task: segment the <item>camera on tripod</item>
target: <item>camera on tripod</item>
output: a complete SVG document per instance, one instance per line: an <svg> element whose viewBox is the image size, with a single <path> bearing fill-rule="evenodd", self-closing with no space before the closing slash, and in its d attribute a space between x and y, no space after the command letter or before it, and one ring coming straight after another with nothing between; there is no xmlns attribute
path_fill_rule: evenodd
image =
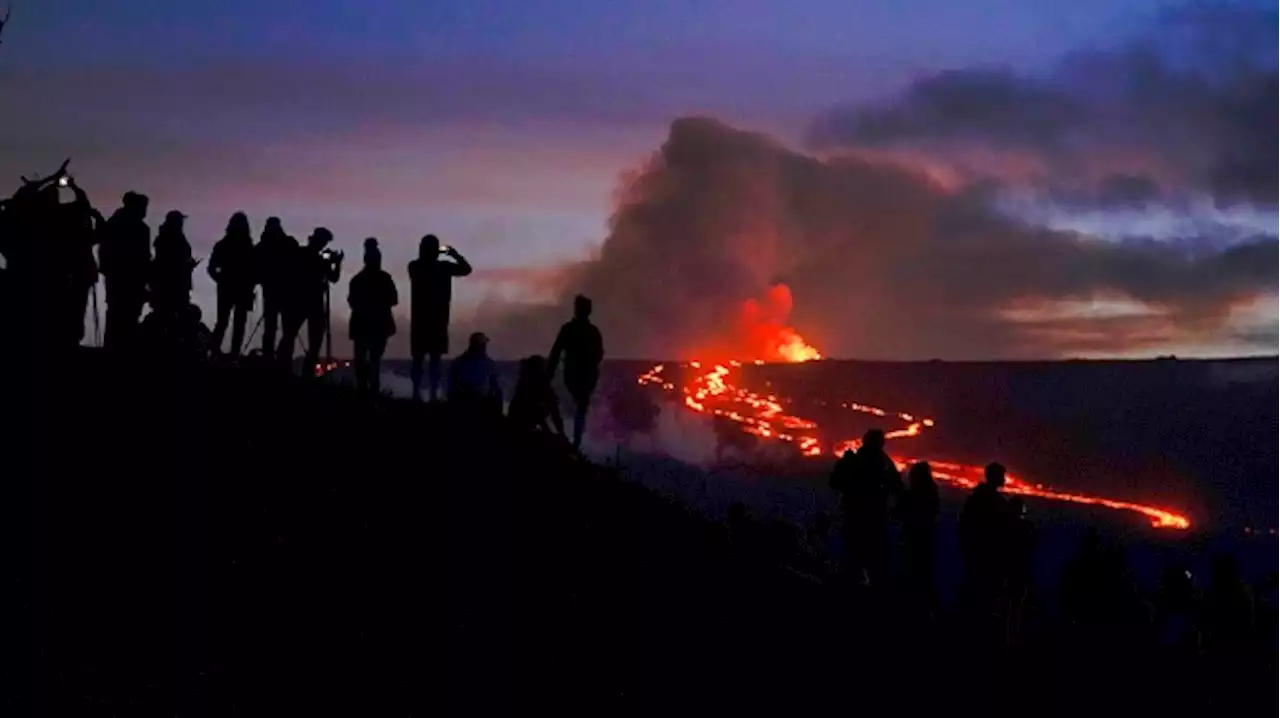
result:
<svg viewBox="0 0 1280 718"><path fill-rule="evenodd" d="M341 250L337 250L329 248L325 248L320 251L319 256L330 264L335 266L341 263L344 258L344 254Z"/></svg>

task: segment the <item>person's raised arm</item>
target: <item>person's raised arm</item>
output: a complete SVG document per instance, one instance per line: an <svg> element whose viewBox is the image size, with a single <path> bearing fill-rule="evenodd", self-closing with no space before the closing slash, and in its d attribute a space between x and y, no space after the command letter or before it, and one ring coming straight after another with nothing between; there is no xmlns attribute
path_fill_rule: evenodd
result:
<svg viewBox="0 0 1280 718"><path fill-rule="evenodd" d="M447 254L454 259L454 263L451 269L451 275L455 277L461 277L470 275L473 270L472 266L454 247L449 247Z"/></svg>
<svg viewBox="0 0 1280 718"><path fill-rule="evenodd" d="M603 361L604 355L604 351L602 335L598 328L593 325L591 327L590 341L591 343L590 349L591 363L597 367Z"/></svg>
<svg viewBox="0 0 1280 718"><path fill-rule="evenodd" d="M219 281L223 267L222 255L224 244L220 239L213 247L207 267L207 273L215 282Z"/></svg>
<svg viewBox="0 0 1280 718"><path fill-rule="evenodd" d="M558 435L562 437L566 436L563 419L559 409L558 400L554 392L549 385L546 387L549 412L549 416L553 426Z"/></svg>
<svg viewBox="0 0 1280 718"><path fill-rule="evenodd" d="M548 382L553 381L556 373L561 356L564 350L564 346L566 342L566 332L567 326L563 326L558 332L548 357L547 372Z"/></svg>

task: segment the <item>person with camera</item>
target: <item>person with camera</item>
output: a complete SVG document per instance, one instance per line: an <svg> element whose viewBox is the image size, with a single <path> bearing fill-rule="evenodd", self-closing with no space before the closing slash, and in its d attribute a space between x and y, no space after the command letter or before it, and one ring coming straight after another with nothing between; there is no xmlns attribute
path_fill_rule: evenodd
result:
<svg viewBox="0 0 1280 718"><path fill-rule="evenodd" d="M423 237L420 243L418 258L409 263L408 268L411 284L411 327L410 337L412 361L411 372L414 400L419 400L423 358L430 357L428 366L430 395L432 401L437 401L441 374L441 357L448 353L448 334L452 286L452 278L470 275L473 269L466 259L453 247L442 247L438 238L430 234Z"/></svg>
<svg viewBox="0 0 1280 718"><path fill-rule="evenodd" d="M292 347L304 322L308 330L308 342L304 366L313 369L319 362L321 345L328 329L327 301L330 285L340 278L344 253L327 248L334 238L327 228L317 227L308 239L306 246L299 249L290 265L290 289L284 316L284 330L276 352L276 359L283 365L290 365L293 356Z"/></svg>

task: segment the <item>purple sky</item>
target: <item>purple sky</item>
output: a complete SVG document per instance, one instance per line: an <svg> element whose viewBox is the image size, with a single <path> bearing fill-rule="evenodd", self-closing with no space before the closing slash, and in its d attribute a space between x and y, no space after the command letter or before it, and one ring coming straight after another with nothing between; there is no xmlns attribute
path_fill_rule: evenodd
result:
<svg viewBox="0 0 1280 718"><path fill-rule="evenodd" d="M379 237L388 268L407 291L403 269L421 235L431 231L462 250L483 274L456 287L457 315L462 322L483 299L537 299L539 271L591 256L605 238L621 173L634 168L661 144L674 117L698 112L799 145L815 117L837 106L873 102L903 91L914 78L950 68L1005 65L1030 73L1046 71L1069 52L1113 45L1169 4L1147 0L1079 0L1073 3L924 0L783 3L758 0L512 1L476 0L456 3L232 0L204 4L138 0L18 0L0 48L0 178L47 171L72 155L72 171L108 213L126 188L151 195L153 228L166 209L182 208L197 255L206 255L233 210L248 211L255 233L270 213L301 239L316 225L329 226L355 265L362 238ZM1107 236L1111 215L1030 204L1022 208L1046 224ZM1245 221L1275 235L1275 206L1250 211ZM1195 346L1201 354L1258 349L1225 341ZM1159 213L1121 219L1149 229L1169 226ZM212 286L201 272L195 297L210 313ZM1275 327L1275 296L1253 312Z"/></svg>

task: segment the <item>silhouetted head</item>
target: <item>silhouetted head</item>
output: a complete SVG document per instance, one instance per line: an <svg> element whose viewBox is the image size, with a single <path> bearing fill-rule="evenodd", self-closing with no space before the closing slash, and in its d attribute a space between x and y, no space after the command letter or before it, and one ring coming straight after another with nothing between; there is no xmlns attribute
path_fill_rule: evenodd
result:
<svg viewBox="0 0 1280 718"><path fill-rule="evenodd" d="M920 489L930 484L934 483L930 465L926 462L917 462L911 466L908 476L909 478L909 486L913 489Z"/></svg>
<svg viewBox="0 0 1280 718"><path fill-rule="evenodd" d="M592 312L593 306L591 299L583 295L576 295L574 302L574 318L581 320L585 320L589 318Z"/></svg>
<svg viewBox="0 0 1280 718"><path fill-rule="evenodd" d="M1100 550L1102 546L1102 542L1101 535L1095 527L1089 526L1084 532L1080 540L1079 551L1081 554L1090 555L1097 554Z"/></svg>
<svg viewBox="0 0 1280 718"><path fill-rule="evenodd" d="M264 228L263 233L264 235L273 234L284 234L281 221L279 217L272 216L267 218Z"/></svg>
<svg viewBox="0 0 1280 718"><path fill-rule="evenodd" d="M364 240L364 255L363 259L365 266L375 268L380 268L382 256L376 238L371 237Z"/></svg>
<svg viewBox="0 0 1280 718"><path fill-rule="evenodd" d="M540 355L531 355L521 360L521 367L520 380L535 383L546 383L546 361L544 357Z"/></svg>
<svg viewBox="0 0 1280 718"><path fill-rule="evenodd" d="M317 227L308 238L308 245L313 247L322 248L332 242L333 238L332 234L327 228L321 227Z"/></svg>
<svg viewBox="0 0 1280 718"><path fill-rule="evenodd" d="M985 469L985 475L986 483L994 488L998 489L1004 486L1006 477L1006 470L1004 466L997 462L992 462L987 465Z"/></svg>
<svg viewBox="0 0 1280 718"><path fill-rule="evenodd" d="M483 332L476 332L470 335L468 345L468 352L482 355L486 354L489 339Z"/></svg>
<svg viewBox="0 0 1280 718"><path fill-rule="evenodd" d="M246 214L242 211L238 211L231 216L226 229L226 234L230 236L251 236L251 231L249 221Z"/></svg>
<svg viewBox="0 0 1280 718"><path fill-rule="evenodd" d="M170 210L166 214L161 227L161 231L182 232L186 215L177 210Z"/></svg>
<svg viewBox="0 0 1280 718"><path fill-rule="evenodd" d="M885 436L883 431L879 429L870 429L864 434L861 445L862 449L869 450L873 452L879 452L883 451L885 442Z"/></svg>
<svg viewBox="0 0 1280 718"><path fill-rule="evenodd" d="M1217 553L1210 559L1210 578L1213 585L1220 588L1239 583L1242 579L1238 564L1232 555L1227 553Z"/></svg>
<svg viewBox="0 0 1280 718"><path fill-rule="evenodd" d="M133 216L140 219L144 219L148 210L149 200L147 196L133 191L128 191L123 195L122 202L122 206Z"/></svg>
<svg viewBox="0 0 1280 718"><path fill-rule="evenodd" d="M419 258L424 259L434 259L440 254L440 241L438 237L433 234L427 234L420 240L419 251Z"/></svg>

